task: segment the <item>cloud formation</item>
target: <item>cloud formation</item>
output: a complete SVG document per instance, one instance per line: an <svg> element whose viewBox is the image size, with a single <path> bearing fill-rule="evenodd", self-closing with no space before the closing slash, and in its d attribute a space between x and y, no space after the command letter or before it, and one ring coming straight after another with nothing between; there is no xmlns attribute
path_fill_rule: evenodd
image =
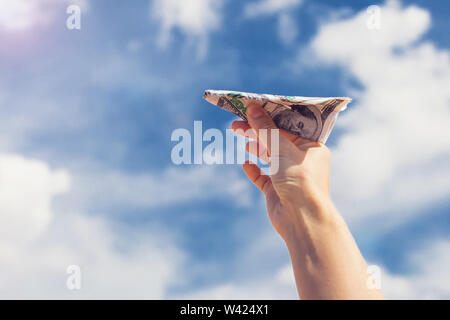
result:
<svg viewBox="0 0 450 320"><path fill-rule="evenodd" d="M3 243L19 243L33 241L47 228L52 218L51 207L51 201L54 196L68 191L70 184L70 179L67 171L63 170L51 170L46 163L36 160L29 160L17 155L9 154L0 154L0 238Z"/></svg>
<svg viewBox="0 0 450 320"><path fill-rule="evenodd" d="M207 48L208 36L213 32L220 28L222 20L222 15L221 10L223 6L224 0L193 0L189 1L167 0L152 0L150 13L151 19L156 19L159 23L159 45L163 47L167 46L171 38L172 31L179 31L189 39L197 42L199 53L202 57L206 52Z"/></svg>
<svg viewBox="0 0 450 320"><path fill-rule="evenodd" d="M188 299L214 299L231 300L235 299L239 300L254 299L279 300L284 299L297 299L297 295L294 278L291 265L289 264L279 269L275 274L269 275L265 275L261 277L254 277L245 281L224 283L214 287L202 289L190 293L184 296L177 298Z"/></svg>
<svg viewBox="0 0 450 320"><path fill-rule="evenodd" d="M297 24L292 16L288 14L284 13L279 15L278 22L278 27L277 29L279 38L280 38L283 44L288 45L293 44L295 41L298 34L298 28Z"/></svg>
<svg viewBox="0 0 450 320"><path fill-rule="evenodd" d="M43 161L25 158L19 155L3 154L0 158L0 289L0 298L60 298L147 298L154 299L166 297L169 286L178 280L178 269L185 256L172 242L169 234L160 230L148 230L144 233L117 228L113 231L113 225L101 218L88 216L63 206L57 213L52 208L56 196L70 191L70 174L65 170L53 170ZM66 286L67 275L66 270L69 265L78 265L81 269L81 291L71 291Z"/></svg>
<svg viewBox="0 0 450 320"><path fill-rule="evenodd" d="M450 240L439 240L428 244L416 252L410 254L407 258L414 270L411 274L403 275L392 273L382 267L379 282L383 292L388 299L450 299L450 280L446 266L450 265ZM278 269L275 273L249 277L245 281L227 282L209 288L205 288L194 291L182 297L188 299L298 299L292 268L289 264Z"/></svg>
<svg viewBox="0 0 450 320"><path fill-rule="evenodd" d="M155 1L151 1L151 18L158 22L161 43L169 53L166 61L143 42L132 45L127 56L120 48L127 42L97 24L95 35L112 45L92 48L89 40L58 42L59 48L48 44L29 59L11 50L2 61L0 102L4 108L1 119L0 148L14 152L0 156L0 219L0 297L8 298L173 298L172 285L182 286L184 281L189 282L189 293L182 297L223 298L297 298L292 275L282 243L272 229L260 229L254 217L265 215L261 196L253 203L254 188L233 167L163 167L143 150L148 144L130 145L136 142L161 139L150 128L174 127L176 117L184 127L189 117L206 116L196 109L197 91L204 83L216 83L217 74L226 74L226 85L240 85L239 60L223 65L190 64L189 58L177 61L178 52L170 52L169 42L181 36L204 49L212 33L220 31L225 1ZM320 65L338 66L361 84L362 89L346 88L355 101L336 123L341 130L333 151L333 195L346 219L365 228L364 221L376 220L371 226L392 227L411 218L415 207L446 198L449 188L448 119L449 53L422 39L431 26L429 11L413 6L403 7L391 1L382 10L381 30L367 30L367 12L325 21L311 43L310 50ZM227 201L236 205L233 215L243 213L230 235L236 245L230 249L230 265L210 267L212 282L201 288L189 281L188 267L208 268L204 260L191 261L169 230L160 227L174 216L158 221L161 225L146 221L146 229L127 225L126 214L136 208L150 208L149 213L174 206L197 212L204 200ZM398 275L383 269L382 286L389 298L450 297L447 287L449 241L442 239L426 245L407 259L415 269L411 275ZM302 1L260 1L253 3L254 17L277 17L280 40L288 44L296 40L295 32L293 11ZM82 290L78 292L66 289L66 267L73 264L80 265L82 274ZM7 29L0 13L0 32L16 32L39 26L42 20L25 20L34 23L18 29ZM131 172L120 165L138 157L150 163ZM216 276L234 264L239 271L224 279ZM197 214L202 221L215 209L214 204ZM66 14L60 1L52 0L52 10ZM168 144L168 137L152 147L159 151ZM146 106L165 109L167 119ZM43 155L39 161L23 154ZM140 28L126 30L135 37ZM187 107L180 112L180 96ZM14 5L31 1L14 0ZM119 208L120 219L112 209ZM52 168L55 163L64 170Z"/></svg>
<svg viewBox="0 0 450 320"><path fill-rule="evenodd" d="M247 17L255 17L264 15L268 15L277 14L290 9L297 7L302 4L302 0L258 0L260 1L250 3L245 6L245 13Z"/></svg>
<svg viewBox="0 0 450 320"><path fill-rule="evenodd" d="M145 208L180 205L204 200L233 198L236 206L246 206L250 205L251 185L232 168L219 168L211 166L189 167L169 167L159 173L152 173L128 174L120 171L86 172L79 177L76 181L77 186L76 190L79 201L86 201L86 205L101 204L111 208L118 206L127 206Z"/></svg>
<svg viewBox="0 0 450 320"><path fill-rule="evenodd" d="M298 36L298 25L292 13L293 10L302 5L303 1L301 0L259 0L261 1L248 3L245 7L244 11L247 18L253 18L276 15L277 17L277 33L280 40L284 45L292 45Z"/></svg>
<svg viewBox="0 0 450 320"><path fill-rule="evenodd" d="M310 44L308 55L309 63L313 57L318 65L338 66L361 84L361 89L345 88L356 100L340 117L336 124L342 131L332 151L332 179L333 195L343 215L359 231L367 228L366 221L371 222L370 227L376 227L384 230L409 221L413 214L426 214L428 210L412 210L448 197L450 188L450 140L446 127L450 120L450 95L447 87L450 82L449 51L435 48L433 43L420 40L432 24L429 12L415 6L402 7L398 1L388 1L386 5L381 7L381 29L368 29L367 24L368 15L365 9L353 16L325 22ZM407 265L411 266L411 273L395 274L381 265L381 287L387 298L400 299L444 299L450 297L449 284L449 239L439 239L424 245L418 250L406 254ZM252 276L241 283L227 282L192 293L189 297L201 298L242 299L251 298L270 299L277 298L296 299L295 289L281 286L275 279L264 284L272 275ZM303 62L299 67L306 68Z"/></svg>
<svg viewBox="0 0 450 320"><path fill-rule="evenodd" d="M448 50L437 49L431 42L420 41L421 37L430 27L431 18L426 10L414 6L402 7L398 1L389 1L381 9L381 30L373 30L366 27L368 16L365 10L350 18L323 24L311 43L311 50L318 63L340 66L361 84L362 89L350 89L348 93L356 99L337 121L337 125L343 131L332 151L333 195L346 218L353 223L374 216L381 225L388 215L390 228L418 211L413 209L448 197L450 186L450 143L447 126L450 121L450 93L447 88L450 81L450 62ZM394 209L396 214L391 214Z"/></svg>
<svg viewBox="0 0 450 320"><path fill-rule="evenodd" d="M385 270L382 270L381 279L381 287L385 295L391 299L450 299L450 279L448 269L450 262L450 241L447 239L442 239L427 244L417 252L411 253L407 259L413 270L410 274L406 275L392 274Z"/></svg>
<svg viewBox="0 0 450 320"><path fill-rule="evenodd" d="M2 0L0 3L0 27L2 27L9 32L18 32L23 31L32 27L47 25L58 13L64 15L66 11L57 9L60 9L65 5L79 5L83 13L87 12L89 8L88 0L65 0L61 1L57 0L35 0L31 1L27 0Z"/></svg>
<svg viewBox="0 0 450 320"><path fill-rule="evenodd" d="M22 30L27 28L31 26L39 19L39 15L37 13L36 2L25 1L21 0L5 0L0 3L0 25L1 25L8 30Z"/></svg>

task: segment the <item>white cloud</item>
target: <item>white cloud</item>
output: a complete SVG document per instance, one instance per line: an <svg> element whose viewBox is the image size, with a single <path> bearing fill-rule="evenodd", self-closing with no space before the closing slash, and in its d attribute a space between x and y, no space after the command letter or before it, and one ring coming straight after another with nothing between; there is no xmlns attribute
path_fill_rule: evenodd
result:
<svg viewBox="0 0 450 320"><path fill-rule="evenodd" d="M84 201L88 202L86 208L91 210L104 199L108 205L144 206L148 207L170 205L210 198L234 199L238 205L248 205L251 185L232 168L218 171L216 167L170 168L157 175L128 175L114 171L103 175L84 172L71 175L67 170L51 169L47 163L11 154L2 154L0 158L0 264L0 298L107 298L146 298L155 299L168 297L170 286L181 284L191 275L180 267L186 264L186 254L175 245L169 230L148 226L145 231L131 230L98 217L79 213ZM71 291L66 288L67 275L66 270L69 265L80 265L83 285L81 291ZM65 195L60 197L55 208L55 198L59 195ZM90 177L79 180L79 176L84 174ZM71 195L75 195L75 202L70 201ZM79 188L85 191L77 194Z"/></svg>
<svg viewBox="0 0 450 320"><path fill-rule="evenodd" d="M180 272L179 268L185 256L173 243L167 231L159 230L146 230L145 234L125 232L121 234L117 229L113 232L111 225L103 219L91 217L74 212L70 208L65 211L53 212L52 207L55 195L69 191L70 177L67 171L50 169L46 163L38 160L32 160L16 155L0 155L0 297L5 298L160 298L166 297L169 286L179 279ZM74 264L81 266L81 279L82 287L80 291L71 291L66 288L67 267Z"/></svg>
<svg viewBox="0 0 450 320"><path fill-rule="evenodd" d="M117 171L84 173L76 182L76 192L79 196L80 201L87 201L86 205L99 203L103 195L107 194L106 205L113 207L119 205L126 205L151 208L159 206L178 205L194 201L217 199L233 199L233 203L238 206L246 206L250 204L252 186L248 182L244 176L238 174L239 170L222 166L204 166L191 168L183 167L170 167L158 173L125 174Z"/></svg>
<svg viewBox="0 0 450 320"><path fill-rule="evenodd" d="M295 21L291 15L284 13L279 15L278 22L278 35L281 40L285 45L289 45L293 43L295 40L298 34L298 27Z"/></svg>
<svg viewBox="0 0 450 320"><path fill-rule="evenodd" d="M212 287L198 290L177 298L186 299L216 299L235 300L258 299L276 300L277 299L297 299L298 297L291 265L286 265L281 268L274 274L264 274L263 276L242 281L229 282Z"/></svg>
<svg viewBox="0 0 450 320"><path fill-rule="evenodd" d="M450 272L448 267L450 263L450 240L439 240L423 246L418 252L412 253L407 259L413 269L412 273L404 274L392 274L384 266L379 266L381 273L379 278L382 292L389 299L450 299ZM298 299L293 273L291 265L287 264L275 272L271 271L254 275L247 275L245 280L226 281L211 287L194 290L183 296L175 296L175 298L192 299Z"/></svg>
<svg viewBox="0 0 450 320"><path fill-rule="evenodd" d="M277 30L278 36L282 43L289 46L295 40L298 35L298 26L293 16L290 11L301 5L303 1L301 0L259 0L261 1L249 3L245 7L245 15L249 18L271 15L278 15L277 26Z"/></svg>
<svg viewBox="0 0 450 320"><path fill-rule="evenodd" d="M246 16L250 17L254 17L264 15L278 14L279 13L287 10L292 9L302 4L302 0L260 0L260 1L247 4L245 8L245 12Z"/></svg>
<svg viewBox="0 0 450 320"><path fill-rule="evenodd" d="M360 222L371 215L392 227L415 212L414 208L449 196L450 184L450 139L447 127L450 120L450 93L447 88L450 81L450 63L448 50L438 50L431 42L418 42L431 25L431 18L426 10L413 6L403 8L397 1L389 1L381 9L381 30L371 30L366 27L367 14L365 10L352 17L322 25L317 35L312 41L310 50L318 63L336 64L344 68L362 84L363 89L349 91L357 99L357 103L351 105L340 117L336 124L345 131L332 151L333 194L344 216L351 222ZM386 217L394 209L397 215Z"/></svg>
<svg viewBox="0 0 450 320"><path fill-rule="evenodd" d="M0 245L0 298L56 298L60 299L97 298L147 298L154 299L170 297L169 290L172 285L180 285L190 276L189 272L183 272L182 266L186 265L186 256L174 243L169 230L147 228L141 233L134 228L132 232L121 225L114 225L103 218L81 214L77 210L80 204L67 202L67 196L60 198L55 210L55 196L76 193L77 175L71 176L67 170L51 169L47 163L10 154L0 156L0 213L1 228ZM216 170L213 166L192 168L171 168L158 175L131 176L116 172L101 176L92 176L90 180L82 180L85 191L76 201L84 201L83 197L92 197L92 201L101 202L105 194L112 205L116 204L153 206L171 204L214 197L236 199L237 203L248 204L251 184L236 175L236 170ZM66 270L69 265L78 265L81 269L81 291L71 291L66 288L67 275ZM289 272L283 269L271 284L275 290L266 293L267 298L270 293L291 286L288 282ZM262 287L255 281L246 293L249 298ZM288 296L280 294L279 298ZM232 289L237 284L231 284Z"/></svg>
<svg viewBox="0 0 450 320"><path fill-rule="evenodd" d="M78 193L78 188L85 188L79 201L98 201L107 194L110 199L126 205L158 206L210 198L231 198L246 203L251 185L233 169L207 167L203 168L171 168L157 174L132 175L114 171L94 174L90 177L83 174L68 175L67 170L52 170L46 163L12 155L5 155L0 166L0 172L7 172L8 184L0 185L0 194L14 194L11 198L0 199L0 213L4 228L10 227L14 232L4 232L0 239L0 297L48 297L165 298L170 285L177 280L183 255L170 238L162 235L162 231L151 231L132 239L127 239L131 233L113 231L107 220L79 214L71 206L68 212L52 209L53 200L71 185L70 194ZM324 25L313 48L320 49L318 56L321 62L336 63L348 69L365 85L365 91L355 93L361 98L359 105L352 105L337 124L349 129L336 148L333 163L339 172L332 182L341 182L334 189L347 216L358 220L358 213L373 213L381 208L402 208L442 198L448 187L448 167L443 150L448 147L442 127L448 123L444 93L448 82L448 53L425 43L413 48L408 47L430 26L427 12L418 8L404 9L392 7L389 11L394 19L386 18L383 11L382 31L359 30L354 19L344 20L350 24L341 30L345 36L331 32L336 25ZM448 296L444 281L439 282L439 277L449 279L442 267L448 264L446 254L449 245L444 245L425 258L425 251L416 258L422 261L437 261L428 269L428 263L419 263L420 286L413 284L416 278L386 274L388 296L397 297L420 296L423 291L428 296ZM256 298L254 297L297 298L286 266L274 277L270 272L245 281L231 280L216 288L206 289L199 296ZM79 293L65 289L66 267L70 264L80 264L83 276L83 288ZM46 113L40 108L35 108L35 99L26 98L30 105L23 109L40 111L30 118L23 113L24 120L36 126L53 122L56 109ZM210 32L186 31L184 22L173 22L168 31L179 30L196 39L207 38ZM417 119L434 124L424 128L440 135L431 139L415 128ZM20 119L17 113L3 116L4 132L9 134L11 123ZM385 40L368 40L367 31L385 33ZM327 40L341 39L345 45L329 46ZM406 36L396 35L392 22L396 19L401 19L395 25ZM399 54L393 54L391 50L397 44L405 50ZM24 135L24 126L17 126L18 135ZM390 155L386 150L395 150L400 157ZM101 73L94 75L106 81L108 77ZM24 195L33 201L23 202ZM408 210L397 217L402 220ZM9 189L14 183L21 188ZM265 248L256 253L261 257ZM360 34L352 39L353 31ZM360 19L364 28L366 19ZM63 123L65 129L72 123ZM394 141L388 140L392 136L397 136ZM424 170L423 164L431 166ZM378 34L369 34L375 39ZM407 105L396 103L406 101ZM360 158L367 153L367 159Z"/></svg>
<svg viewBox="0 0 450 320"><path fill-rule="evenodd" d="M105 220L65 212L63 217L56 217L43 236L28 246L13 246L0 242L0 297L5 298L25 298L40 299L55 298L60 299L97 298L139 298L160 299L166 297L170 286L180 281L182 274L180 268L183 262L184 254L174 246L168 237L164 238L160 231L149 232L145 235L138 235L127 230L126 235L115 234ZM66 272L68 265L78 265L81 269L81 291L73 291L67 290L66 281L69 276Z"/></svg>
<svg viewBox="0 0 450 320"><path fill-rule="evenodd" d="M265 215L259 215L265 212L265 199L261 194L258 201L253 204L252 211L257 213L256 215L248 214L242 217L233 230L232 234L238 235L242 242L232 261L228 262L228 277L222 279L217 283L198 288L192 288L183 295L178 294L173 298L192 299L298 299L294 277L287 250L281 237L276 233ZM211 270L201 265L202 274L209 274L216 271L213 267Z"/></svg>
<svg viewBox="0 0 450 320"><path fill-rule="evenodd" d="M383 270L381 276L381 288L387 297L393 299L450 299L450 272L448 267L450 264L450 241L446 240L438 240L424 247L418 252L412 254L409 258L409 263L414 269L413 273L406 275L395 275Z"/></svg>
<svg viewBox="0 0 450 320"><path fill-rule="evenodd" d="M23 31L32 27L47 25L55 16L57 14L65 15L65 11L59 11L62 5L79 5L84 14L89 8L88 0L66 0L62 1L56 0L2 0L0 3L0 27L2 27L8 31Z"/></svg>
<svg viewBox="0 0 450 320"><path fill-rule="evenodd" d="M0 241L5 242L30 241L35 239L41 232L47 228L51 220L51 200L55 195L66 192L69 187L70 181L68 173L63 170L52 170L43 162L35 160L29 160L16 155L4 154L0 154Z"/></svg>
<svg viewBox="0 0 450 320"><path fill-rule="evenodd" d="M0 200L0 209L2 230L0 240L0 297L5 298L169 298L206 299L297 299L295 282L290 264L280 267L273 272L269 270L247 274L211 287L194 289L184 295L169 293L169 288L175 283L179 284L190 275L182 273L186 255L174 245L170 235L165 234L168 230L147 230L142 234L134 232L113 232L112 226L102 218L91 217L73 212L53 212L52 203L56 195L69 191L71 178L67 171L50 169L46 163L38 160L32 160L16 155L0 155L0 194L5 195ZM412 273L404 275L391 274L382 267L381 288L388 298L409 299L450 298L449 272L447 267L450 263L450 240L440 240L424 246L417 252L412 253L407 261L414 267ZM81 266L82 287L81 291L69 291L65 285L68 275L65 268L74 264ZM244 250L253 258L276 243L271 232L268 244L260 241L270 235L266 233ZM241 261L241 268L248 269L256 266L259 262ZM175 176L180 177L180 172L174 172ZM199 177L192 170L191 175ZM187 177L180 180L191 180Z"/></svg>
<svg viewBox="0 0 450 320"><path fill-rule="evenodd" d="M192 0L188 1L168 0L153 0L151 6L151 18L156 19L160 24L159 45L163 47L167 46L170 40L171 34L173 30L181 31L185 36L197 42L200 56L206 53L208 38L209 34L219 29L222 21L222 16L221 12L224 0Z"/></svg>
<svg viewBox="0 0 450 320"><path fill-rule="evenodd" d="M37 10L37 4L38 3L24 0L3 0L0 4L0 24L4 27L9 30L22 30L27 28L31 26L39 20L39 16Z"/></svg>

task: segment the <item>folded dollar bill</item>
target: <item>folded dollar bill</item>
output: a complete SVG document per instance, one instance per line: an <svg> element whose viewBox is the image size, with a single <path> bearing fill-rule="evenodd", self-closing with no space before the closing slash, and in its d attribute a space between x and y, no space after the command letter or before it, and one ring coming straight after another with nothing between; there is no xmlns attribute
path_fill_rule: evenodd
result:
<svg viewBox="0 0 450 320"><path fill-rule="evenodd" d="M252 101L263 107L278 127L311 140L325 143L330 133L339 112L345 109L351 98L345 97L331 97L323 98L315 97L285 96L266 94L258 94L232 91L216 90L205 90L203 98L207 101L237 115L244 120L247 120L246 113L246 108Z"/></svg>

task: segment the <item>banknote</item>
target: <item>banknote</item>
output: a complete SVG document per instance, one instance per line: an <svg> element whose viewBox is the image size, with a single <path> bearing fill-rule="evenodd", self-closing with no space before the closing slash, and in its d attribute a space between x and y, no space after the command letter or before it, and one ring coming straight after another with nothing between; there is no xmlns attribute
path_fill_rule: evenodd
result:
<svg viewBox="0 0 450 320"><path fill-rule="evenodd" d="M351 98L347 97L328 97L324 98L318 97L286 96L267 94L259 94L233 91L217 90L205 90L203 98L213 104L236 115L244 120L247 120L246 111L247 106L252 102L259 104L269 115L278 127L292 133L314 141L318 141L325 143L329 136L339 112L344 110L349 102L351 102Z"/></svg>

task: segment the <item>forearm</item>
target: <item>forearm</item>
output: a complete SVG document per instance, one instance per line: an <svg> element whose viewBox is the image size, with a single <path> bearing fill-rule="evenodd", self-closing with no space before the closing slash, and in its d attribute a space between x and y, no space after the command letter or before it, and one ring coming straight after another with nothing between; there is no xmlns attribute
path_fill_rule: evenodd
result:
<svg viewBox="0 0 450 320"><path fill-rule="evenodd" d="M380 299L384 298L381 291L367 287L368 276L366 264L348 228L329 198L325 201L317 202L292 208L294 217L292 226L284 237L291 258L299 296L303 299Z"/></svg>

